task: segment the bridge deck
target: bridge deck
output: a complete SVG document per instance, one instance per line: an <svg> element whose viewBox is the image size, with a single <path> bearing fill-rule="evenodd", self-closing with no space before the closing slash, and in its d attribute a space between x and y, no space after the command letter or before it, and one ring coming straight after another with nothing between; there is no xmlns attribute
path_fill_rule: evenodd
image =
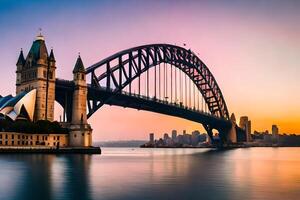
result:
<svg viewBox="0 0 300 200"><path fill-rule="evenodd" d="M182 118L196 122L204 124L208 124L215 128L219 128L222 129L226 128L230 128L231 122L227 120L219 118L204 112L198 111L194 109L189 109L186 107L179 105L180 104L169 103L166 101L159 100L157 99L135 94L130 94L126 92L119 93L115 93L111 90L106 90L105 88L101 89L96 89L89 87L88 94L88 100L98 100L106 102L104 104L126 107L159 113Z"/></svg>
<svg viewBox="0 0 300 200"><path fill-rule="evenodd" d="M225 119L216 117L207 113L199 111L182 106L178 104L171 103L153 98L148 97L140 95L132 94L123 91L116 94L113 90L108 90L105 88L94 88L88 85L88 100L91 100L103 102L105 104L126 107L141 110L149 111L168 115L182 118L193 121L199 123L209 125L214 128L220 130L229 129L231 126L231 122ZM70 119L71 115L70 111L72 107L72 93L74 89L74 85L71 81L67 81L58 79L56 81L56 99L61 105L67 109L67 118Z"/></svg>

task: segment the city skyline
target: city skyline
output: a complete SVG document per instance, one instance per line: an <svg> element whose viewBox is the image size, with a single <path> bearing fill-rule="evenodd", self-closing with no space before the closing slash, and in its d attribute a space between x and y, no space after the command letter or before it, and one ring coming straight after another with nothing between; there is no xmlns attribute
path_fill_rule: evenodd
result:
<svg viewBox="0 0 300 200"><path fill-rule="evenodd" d="M230 111L235 113L238 120L240 116L247 115L253 123L253 130L270 130L271 124L277 124L282 132L291 133L300 133L300 109L298 104L300 97L296 92L299 86L298 75L300 62L296 54L300 49L299 33L300 29L297 25L299 17L296 12L300 4L291 1L282 5L279 1L271 6L266 3L237 3L232 7L210 3L198 3L191 1L185 4L181 0L174 6L170 1L154 2L139 2L135 1L114 3L106 1L99 3L95 1L86 6L83 1L74 2L67 11L62 10L66 1L59 4L33 1L29 4L15 1L4 1L0 8L0 25L7 28L0 30L3 42L0 48L0 63L2 67L9 75L2 73L0 77L4 82L0 89L1 94L14 93L16 87L11 83L15 82L15 64L21 47L26 55L33 39L41 26L49 50L53 46L57 62L57 76L63 78L70 79L75 60L80 51L85 68L114 53L130 47L143 44L163 42L180 45L186 43L188 48L200 53L199 57L207 64L219 83ZM148 112L129 109L123 112L124 108L106 106L89 120L93 126L95 140L138 138L146 138L149 132L164 132L174 129L186 129L189 133L193 130L200 129L198 124L181 119ZM35 13L26 12L28 7L37 8ZM151 8L148 12L141 11L145 4ZM118 121L118 126L113 129L108 124L114 125L114 120ZM151 9L156 9L157 16L151 15ZM255 10L255 15L247 11L249 7ZM280 11L281 15L273 15L273 11ZM126 119L121 120L119 113L124 114ZM200 8L201 12L193 10L194 7ZM127 16L126 24L121 20ZM131 12L117 12L124 9ZM178 30L177 23L182 25ZM45 17L37 17L43 13ZM164 9L168 7L168 14ZM220 18L226 19L220 22ZM228 26L233 28L224 28Z"/></svg>

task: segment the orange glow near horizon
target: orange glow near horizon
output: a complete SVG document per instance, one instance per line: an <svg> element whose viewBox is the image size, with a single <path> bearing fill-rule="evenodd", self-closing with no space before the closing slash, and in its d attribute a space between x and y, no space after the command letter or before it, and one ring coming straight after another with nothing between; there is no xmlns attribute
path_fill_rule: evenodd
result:
<svg viewBox="0 0 300 200"><path fill-rule="evenodd" d="M272 123L278 125L280 133L300 133L300 98L299 87L300 61L299 57L300 45L299 7L295 6L295 2L273 2L271 7L268 2L260 3L242 1L233 3L222 1L217 2L179 1L120 1L116 3L112 1L102 1L76 2L70 3L63 1L59 4L51 2L43 3L30 3L8 1L7 5L0 6L0 26L5 28L0 29L0 64L2 72L0 76L2 83L0 90L1 95L15 93L15 66L19 50L22 46L26 56L38 28L42 26L48 50L53 46L57 67L56 74L59 78L72 79L72 71L79 51L86 68L91 65L119 51L144 44L159 43L165 43L181 45L186 42L186 48L190 49L199 54L200 59L206 64L214 76L220 87L230 113L235 113L238 122L240 116L247 115L252 122L252 131L258 131L271 130ZM89 120L94 130L94 140L103 140L148 139L149 132L154 132L158 138L165 132L170 133L172 129L177 129L179 134L185 129L189 132L196 129L203 130L201 125L178 118L147 112L124 108L105 106L96 112ZM61 113L59 106L56 110L56 117Z"/></svg>

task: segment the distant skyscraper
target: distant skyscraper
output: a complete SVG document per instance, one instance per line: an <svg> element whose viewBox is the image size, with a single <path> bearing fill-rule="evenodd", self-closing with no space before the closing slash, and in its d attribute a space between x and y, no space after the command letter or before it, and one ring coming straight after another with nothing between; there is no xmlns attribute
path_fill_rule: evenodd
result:
<svg viewBox="0 0 300 200"><path fill-rule="evenodd" d="M183 135L178 135L177 140L177 141L179 144L183 144L184 142Z"/></svg>
<svg viewBox="0 0 300 200"><path fill-rule="evenodd" d="M248 117L247 116L243 116L239 118L241 119L240 120L239 125L241 128L245 128L248 121Z"/></svg>
<svg viewBox="0 0 300 200"><path fill-rule="evenodd" d="M241 118L240 116L240 121L239 125L241 129L242 127L243 131L244 129L246 133L246 140L247 142L251 141L251 122L252 121L248 120L248 116L242 116Z"/></svg>
<svg viewBox="0 0 300 200"><path fill-rule="evenodd" d="M154 133L150 133L149 135L149 139L150 143L154 143Z"/></svg>
<svg viewBox="0 0 300 200"><path fill-rule="evenodd" d="M277 126L278 125L272 125L272 135L275 136L279 134L279 130Z"/></svg>
<svg viewBox="0 0 300 200"><path fill-rule="evenodd" d="M192 132L192 136L194 137L198 137L196 136L200 135L200 132L197 130L196 130Z"/></svg>
<svg viewBox="0 0 300 200"><path fill-rule="evenodd" d="M165 133L163 138L164 138L165 141L169 138L168 133Z"/></svg>
<svg viewBox="0 0 300 200"><path fill-rule="evenodd" d="M279 129L278 129L277 125L272 125L272 138L274 142L277 142L278 140Z"/></svg>
<svg viewBox="0 0 300 200"><path fill-rule="evenodd" d="M199 143L200 137L200 132L197 130L193 131L192 134L191 141L192 145L197 145Z"/></svg>
<svg viewBox="0 0 300 200"><path fill-rule="evenodd" d="M252 121L248 120L246 128L247 132L246 130L247 136L247 141L251 141L251 122Z"/></svg>
<svg viewBox="0 0 300 200"><path fill-rule="evenodd" d="M172 139L175 140L177 136L177 131L176 130L172 130Z"/></svg>

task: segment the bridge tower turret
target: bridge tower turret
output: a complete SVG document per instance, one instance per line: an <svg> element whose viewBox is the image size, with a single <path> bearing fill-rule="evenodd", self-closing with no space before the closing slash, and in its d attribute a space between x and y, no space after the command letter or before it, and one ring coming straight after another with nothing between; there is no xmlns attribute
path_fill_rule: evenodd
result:
<svg viewBox="0 0 300 200"><path fill-rule="evenodd" d="M74 90L73 95L72 114L72 118L70 127L70 131L69 142L70 146L85 147L92 145L92 131L91 127L87 122L86 104L87 100L87 85L86 80L85 69L82 60L79 55L73 70L73 74Z"/></svg>
<svg viewBox="0 0 300 200"><path fill-rule="evenodd" d="M27 92L33 89L37 89L37 93L35 106L34 121L41 120L46 120L53 121L54 117L55 86L55 73L56 67L54 54L52 49L49 56L48 53L44 37L40 34L36 38L31 47L28 54L24 60L23 50L21 50L17 64L16 77L16 94L18 94L25 90Z"/></svg>
<svg viewBox="0 0 300 200"><path fill-rule="evenodd" d="M16 73L16 87L18 88L20 86L21 82L21 72L24 66L25 62L24 55L23 56L23 51L21 48L20 54L18 60L16 64L17 68Z"/></svg>

